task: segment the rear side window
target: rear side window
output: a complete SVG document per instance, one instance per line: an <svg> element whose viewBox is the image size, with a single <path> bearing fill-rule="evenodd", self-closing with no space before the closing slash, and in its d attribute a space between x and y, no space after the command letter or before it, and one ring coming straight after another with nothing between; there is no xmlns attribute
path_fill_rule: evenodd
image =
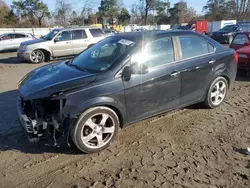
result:
<svg viewBox="0 0 250 188"><path fill-rule="evenodd" d="M89 29L90 32L93 37L104 37L104 34L101 29Z"/></svg>
<svg viewBox="0 0 250 188"><path fill-rule="evenodd" d="M24 38L27 37L23 34L15 34L15 38Z"/></svg>
<svg viewBox="0 0 250 188"><path fill-rule="evenodd" d="M135 61L138 62L143 61L142 63L148 66L149 68L167 64L172 62L175 60L174 55L174 51L172 39L173 38L167 37L152 42L148 44L142 54L138 53L138 57L136 53L135 56Z"/></svg>
<svg viewBox="0 0 250 188"><path fill-rule="evenodd" d="M184 37L179 37L181 46L183 59L190 58L206 54L210 53L214 51L214 47L211 44L204 40L198 37L192 36L182 36Z"/></svg>
<svg viewBox="0 0 250 188"><path fill-rule="evenodd" d="M249 42L249 40L246 34L240 34L236 35L236 36L233 41L232 44L246 44L244 43Z"/></svg>
<svg viewBox="0 0 250 188"><path fill-rule="evenodd" d="M87 37L85 30L73 30L72 33L72 39L75 40L88 38Z"/></svg>
<svg viewBox="0 0 250 188"><path fill-rule="evenodd" d="M241 31L248 32L246 31L250 31L250 25L244 25L241 27Z"/></svg>

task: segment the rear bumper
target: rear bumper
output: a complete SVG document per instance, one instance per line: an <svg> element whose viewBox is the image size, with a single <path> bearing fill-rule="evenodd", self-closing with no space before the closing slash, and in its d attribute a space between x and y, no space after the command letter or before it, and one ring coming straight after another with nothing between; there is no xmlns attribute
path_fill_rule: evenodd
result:
<svg viewBox="0 0 250 188"><path fill-rule="evenodd" d="M248 62L243 62L239 61L238 65L238 69L245 70L250 70L250 61Z"/></svg>

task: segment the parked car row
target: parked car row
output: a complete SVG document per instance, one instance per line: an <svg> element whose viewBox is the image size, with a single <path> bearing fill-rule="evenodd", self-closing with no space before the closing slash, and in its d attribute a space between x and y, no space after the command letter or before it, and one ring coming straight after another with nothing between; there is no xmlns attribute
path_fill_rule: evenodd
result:
<svg viewBox="0 0 250 188"><path fill-rule="evenodd" d="M35 40L36 39L32 34L26 33L6 33L1 35L0 36L0 51L9 50L14 50L18 49L21 43L27 41L31 40Z"/></svg>
<svg viewBox="0 0 250 188"><path fill-rule="evenodd" d="M226 97L228 90L236 78L238 56L233 49L227 48L208 37L191 31L157 31L155 32L141 32L123 33L108 37L80 53L71 60L61 61L38 68L27 74L19 83L20 96L18 100L17 107L20 120L31 142L37 141L63 135L67 144L87 153L98 152L108 147L115 137L119 129L138 121L169 111L187 106L196 103L202 103L209 108L214 108L220 106ZM55 30L46 37L51 45L55 45L67 35L67 40L74 38L76 32L78 37L83 35L83 30L64 30ZM83 29L87 33L91 33L91 29ZM46 43L47 39L40 39L41 43ZM26 49L29 53L32 49L27 45ZM33 49L40 48L31 45ZM58 51L63 50L59 45ZM92 33L101 33L96 31Z"/></svg>

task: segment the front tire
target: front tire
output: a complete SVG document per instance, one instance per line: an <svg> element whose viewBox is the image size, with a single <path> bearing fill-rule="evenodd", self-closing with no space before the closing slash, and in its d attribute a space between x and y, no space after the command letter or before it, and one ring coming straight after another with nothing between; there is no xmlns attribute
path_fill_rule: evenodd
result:
<svg viewBox="0 0 250 188"><path fill-rule="evenodd" d="M39 50L34 50L30 55L30 60L32 63L36 63L36 64L44 62L45 58L45 53L44 55L43 51Z"/></svg>
<svg viewBox="0 0 250 188"><path fill-rule="evenodd" d="M212 83L206 95L204 102L205 106L212 109L217 107L221 105L225 98L227 94L228 90L228 81L223 77L217 77Z"/></svg>
<svg viewBox="0 0 250 188"><path fill-rule="evenodd" d="M114 140L119 128L119 119L116 113L111 109L107 107L95 107L90 109L83 113L77 122L72 128L70 134L72 140L76 147L80 150L85 153L93 153L101 151L108 147L113 140Z"/></svg>

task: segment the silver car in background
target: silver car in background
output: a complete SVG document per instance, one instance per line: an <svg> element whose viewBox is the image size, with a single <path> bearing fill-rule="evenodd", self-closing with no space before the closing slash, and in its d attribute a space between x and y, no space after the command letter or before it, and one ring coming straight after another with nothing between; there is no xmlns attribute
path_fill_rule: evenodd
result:
<svg viewBox="0 0 250 188"><path fill-rule="evenodd" d="M33 40L36 39L32 34L27 33L7 33L0 35L0 51L10 50L14 50L18 49L21 43L27 41Z"/></svg>
<svg viewBox="0 0 250 188"><path fill-rule="evenodd" d="M51 59L77 55L78 54L90 46L105 38L105 35L101 28L91 27L87 27L81 27L63 28L55 29L51 31L46 35L39 39L31 41L23 42L20 46L18 50L18 57L24 60L34 63L39 63L51 60Z"/></svg>

